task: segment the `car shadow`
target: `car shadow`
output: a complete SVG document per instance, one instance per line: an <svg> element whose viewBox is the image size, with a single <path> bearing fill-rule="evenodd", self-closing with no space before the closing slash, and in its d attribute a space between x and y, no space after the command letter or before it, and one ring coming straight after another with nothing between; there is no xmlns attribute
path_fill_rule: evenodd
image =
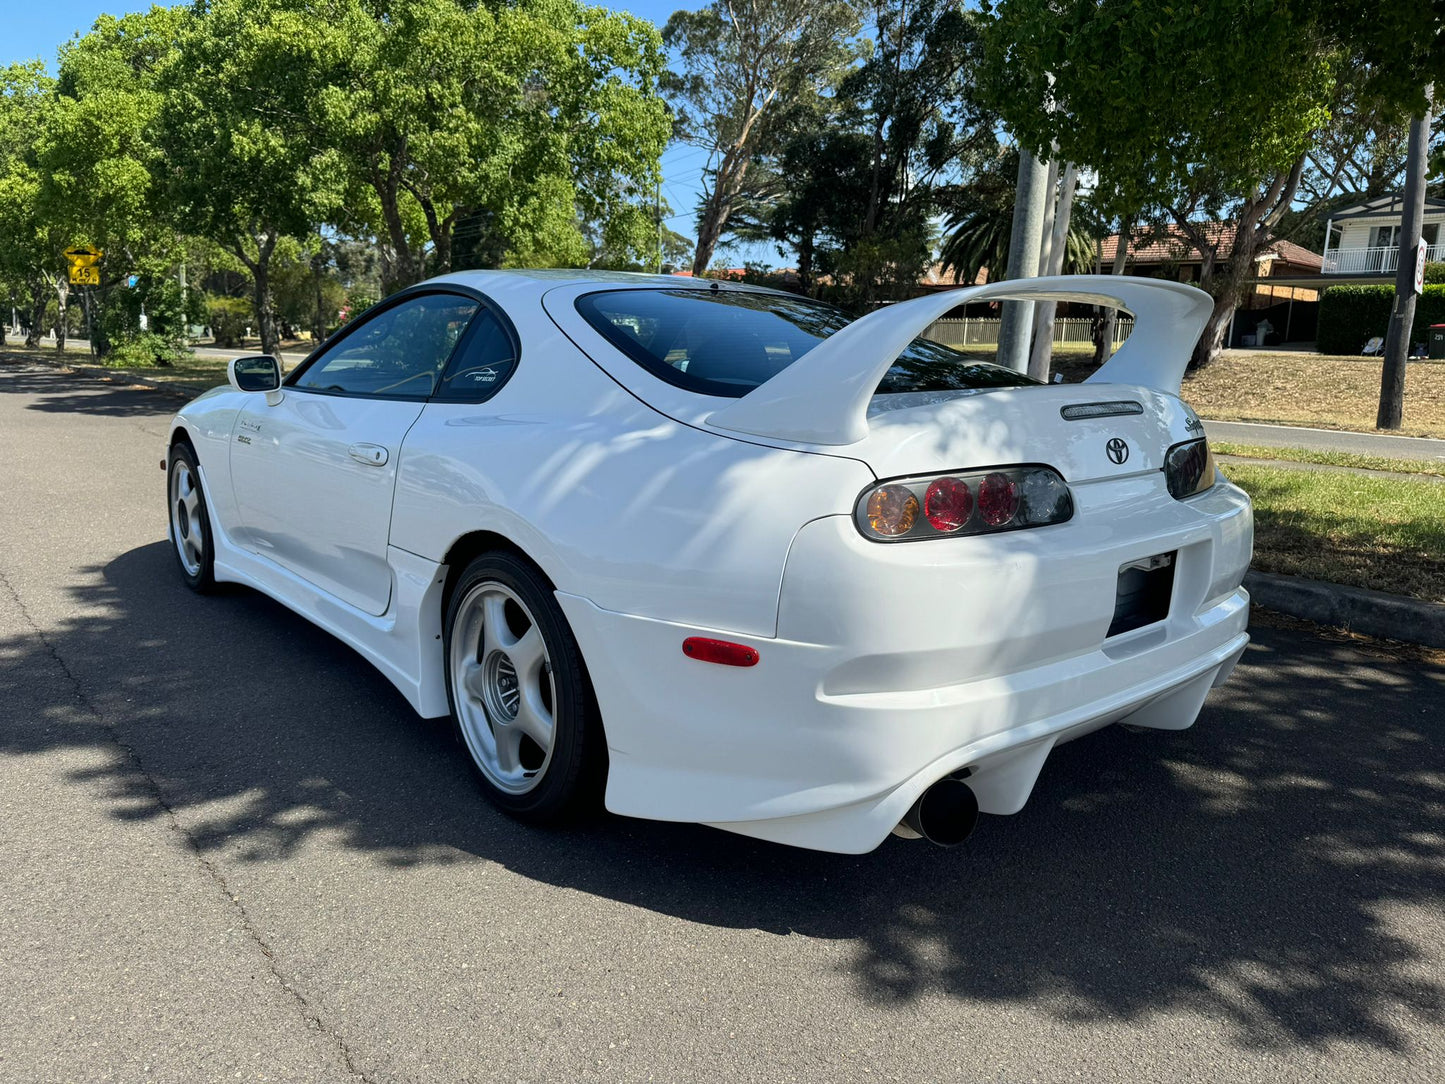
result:
<svg viewBox="0 0 1445 1084"><path fill-rule="evenodd" d="M0 702L8 705L0 752L15 757L67 745L107 745L114 734L133 754L78 778L101 784L116 818L159 817L156 793L180 815L197 847L225 861L267 863L286 857L318 833L395 868L488 860L533 879L695 922L850 942L857 997L880 1004L943 996L973 1002L1028 1003L1068 1020L1135 1019L1187 1007L1232 1021L1239 1045L1252 1049L1343 1040L1407 1051L1410 1025L1445 1014L1445 980L1422 955L1421 914L1437 913L1445 891L1445 759L1438 733L1445 706L1445 668L1365 655L1355 646L1285 629L1262 628L1232 684L1216 693L1198 727L1182 733L1131 734L1116 727L1057 750L1021 815L984 818L975 837L952 852L892 838L874 853L853 858L773 846L705 828L607 817L562 830L527 829L486 806L445 723L418 720L388 683L353 652L270 600L242 588L198 598L178 585L166 543L150 544L76 576L73 619L39 636L0 641ZM74 681L36 682L61 661L73 667Z"/></svg>

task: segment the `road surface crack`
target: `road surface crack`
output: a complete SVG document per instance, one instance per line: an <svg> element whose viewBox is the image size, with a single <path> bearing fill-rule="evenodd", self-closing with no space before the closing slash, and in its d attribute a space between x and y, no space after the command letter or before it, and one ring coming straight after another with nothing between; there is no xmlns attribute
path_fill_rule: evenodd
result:
<svg viewBox="0 0 1445 1084"><path fill-rule="evenodd" d="M296 988L281 970L267 941L253 923L243 902L230 887L223 872L202 851L195 839L182 823L175 809L166 799L157 781L143 763L135 748L122 737L114 723L108 720L89 697L79 679L55 645L34 618L20 594L4 571L0 568L0 585L15 605L25 625L63 675L73 691L77 703L106 734L108 739L144 784L145 789L162 813L168 829L178 835L198 866L219 890L237 916L241 928L265 959L267 969L291 999L308 1028L327 1037L335 1047L347 1072L365 1084L375 1084L374 1079L359 1067L346 1040L325 1022L300 990Z"/></svg>

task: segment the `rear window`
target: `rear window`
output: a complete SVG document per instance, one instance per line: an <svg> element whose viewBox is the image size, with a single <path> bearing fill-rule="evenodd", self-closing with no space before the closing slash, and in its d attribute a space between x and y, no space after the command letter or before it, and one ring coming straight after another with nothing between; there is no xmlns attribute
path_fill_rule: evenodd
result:
<svg viewBox="0 0 1445 1084"><path fill-rule="evenodd" d="M580 315L615 346L649 372L674 385L707 395L740 397L775 375L852 320L849 314L835 306L795 296L731 290L665 289L629 289L586 294L575 302ZM959 391L1032 384L1036 381L1003 366L975 359L931 340L915 339L880 381L877 394Z"/></svg>

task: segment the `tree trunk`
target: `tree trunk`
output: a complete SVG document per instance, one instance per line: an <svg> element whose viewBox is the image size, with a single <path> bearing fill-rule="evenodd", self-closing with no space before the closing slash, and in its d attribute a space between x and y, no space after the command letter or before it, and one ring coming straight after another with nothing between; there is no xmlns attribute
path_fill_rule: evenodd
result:
<svg viewBox="0 0 1445 1084"><path fill-rule="evenodd" d="M1214 291L1215 305L1191 356L1188 371L1196 371L1209 365L1220 353L1223 337L1242 295L1246 281L1254 271L1256 254L1268 238L1270 230L1292 203L1302 174L1305 159L1302 155L1288 172L1277 174L1266 191L1245 202L1237 224L1229 261L1220 286ZM1212 278L1219 275L1216 262L1212 258L1208 262Z"/></svg>
<svg viewBox="0 0 1445 1084"><path fill-rule="evenodd" d="M370 182L377 195L392 254L391 260L383 260L382 287L384 293L388 294L421 280L419 261L412 249L399 208L399 200L401 188L400 163L405 158L404 147L402 151L389 157L391 164L384 174L373 168Z"/></svg>
<svg viewBox="0 0 1445 1084"><path fill-rule="evenodd" d="M57 276L53 283L57 299L58 313L56 327L57 350L61 352L65 351L68 329L68 306L69 282L67 276Z"/></svg>
<svg viewBox="0 0 1445 1084"><path fill-rule="evenodd" d="M1403 214L1395 289L1395 299L1388 326L1381 377L1381 386L1376 425L1382 429L1398 429L1402 423L1406 370L1416 306L1413 276L1415 253L1422 229L1433 92L1433 86L1426 89L1426 106L1422 115L1412 120L1409 135Z"/></svg>
<svg viewBox="0 0 1445 1084"><path fill-rule="evenodd" d="M1108 361L1113 349L1113 343L1117 319L1117 309L1110 308L1105 311L1102 326L1102 335L1096 344L1095 365L1101 365ZM1131 215L1122 220L1116 254L1110 271L1110 275L1123 275L1127 266L1128 250L1135 223L1135 216Z"/></svg>
<svg viewBox="0 0 1445 1084"><path fill-rule="evenodd" d="M25 343L27 347L36 348L40 346L44 331L44 323L49 291L48 285L42 278L31 282L30 286L32 307L30 326Z"/></svg>
<svg viewBox="0 0 1445 1084"><path fill-rule="evenodd" d="M1073 163L1066 163L1056 206L1053 216L1047 263L1043 270L1044 274L1054 276L1061 274L1066 255L1073 200L1077 185L1078 169ZM1044 382L1048 381L1052 355L1052 343L1057 304L1051 300L1037 304L1033 349L1030 357L1028 374L1033 378Z"/></svg>
<svg viewBox="0 0 1445 1084"><path fill-rule="evenodd" d="M699 226L699 233L692 266L693 275L700 277L708 270L732 207L732 203L740 190L747 160L740 158L738 148L729 149L718 169L712 191L705 203Z"/></svg>
<svg viewBox="0 0 1445 1084"><path fill-rule="evenodd" d="M251 239L257 248L257 257L252 259L239 239L233 241L233 250L247 267L253 277L253 302L256 312L261 352L279 357L280 341L279 326L275 310L274 299L269 279L269 265L278 237L275 229L269 229L259 237Z"/></svg>
<svg viewBox="0 0 1445 1084"><path fill-rule="evenodd" d="M310 261L314 284L315 306L313 315L312 336L315 342L320 343L325 337L326 324L324 310L323 287L326 258L324 250L314 254Z"/></svg>

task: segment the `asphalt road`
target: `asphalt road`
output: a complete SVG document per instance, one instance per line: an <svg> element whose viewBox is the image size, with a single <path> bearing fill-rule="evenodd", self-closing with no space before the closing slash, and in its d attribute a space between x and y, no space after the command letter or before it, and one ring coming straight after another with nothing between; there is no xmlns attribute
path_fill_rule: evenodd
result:
<svg viewBox="0 0 1445 1084"><path fill-rule="evenodd" d="M1264 424L1229 422L1205 419L1206 431L1211 440L1258 445L1292 447L1409 459L1445 459L1445 440L1375 433Z"/></svg>
<svg viewBox="0 0 1445 1084"><path fill-rule="evenodd" d="M0 366L0 1081L910 1081L1440 1081L1445 1064L1445 669L1283 628L1263 628L1234 678L1187 733L1134 735L1115 728L1058 750L1021 815L986 818L969 844L948 852L896 839L857 859L790 850L695 827L606 818L587 828L547 832L523 829L485 806L444 726L413 717L400 697L355 654L267 599L241 588L200 599L181 588L164 537L161 444L172 399L4 362Z"/></svg>

